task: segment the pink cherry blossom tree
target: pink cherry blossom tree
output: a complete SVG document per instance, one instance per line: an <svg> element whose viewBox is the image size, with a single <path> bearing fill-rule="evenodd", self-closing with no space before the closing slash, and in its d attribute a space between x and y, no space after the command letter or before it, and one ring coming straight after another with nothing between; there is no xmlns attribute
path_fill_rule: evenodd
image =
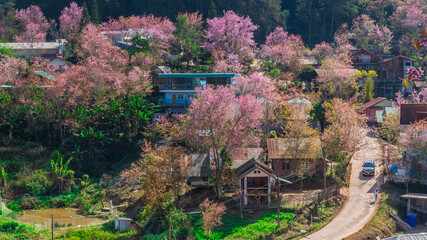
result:
<svg viewBox="0 0 427 240"><path fill-rule="evenodd" d="M323 61L327 56L329 56L334 53L334 49L332 45L328 43L324 42L319 43L321 44L316 44L313 50L312 51L313 56L319 61Z"/></svg>
<svg viewBox="0 0 427 240"><path fill-rule="evenodd" d="M274 102L280 99L280 96L274 82L268 77L260 73L256 72L248 76L243 76L234 78L235 85L237 92L244 95L248 94L253 96L258 99L263 98Z"/></svg>
<svg viewBox="0 0 427 240"><path fill-rule="evenodd" d="M427 10L426 6L425 1L421 0L409 0L405 1L397 1L398 5L394 13L391 18L392 22L399 34L404 35L420 32L424 30L423 28L427 25Z"/></svg>
<svg viewBox="0 0 427 240"><path fill-rule="evenodd" d="M427 158L427 142L425 138L425 133L427 130L427 120L422 120L412 124L406 128L406 131L402 138L399 140L399 144L402 151L406 151L406 159L408 164L412 167L421 163Z"/></svg>
<svg viewBox="0 0 427 240"><path fill-rule="evenodd" d="M351 29L352 37L355 41L357 47L370 48L375 48L379 49L383 53L387 53L390 49L390 43L393 38L392 32L386 27L380 26L372 19L367 15L362 14L361 16L357 17L354 21Z"/></svg>
<svg viewBox="0 0 427 240"><path fill-rule="evenodd" d="M361 128L366 120L365 117L357 113L351 102L342 101L344 100L337 98L332 100L326 112L326 118L330 125L325 130L322 137L322 144L328 158L338 164L342 171L337 171L337 176L343 178L346 173L347 166L350 162L351 158L361 147L364 134Z"/></svg>
<svg viewBox="0 0 427 240"><path fill-rule="evenodd" d="M292 63L296 63L299 56L300 58L303 54L302 48L304 47L302 40L300 36L290 34L284 31L282 27L277 27L274 31L267 36L265 44L262 50L262 55L267 59L277 64L282 63L288 66Z"/></svg>
<svg viewBox="0 0 427 240"><path fill-rule="evenodd" d="M349 41L350 37L348 30L348 26L346 23L342 25L335 34L334 37L334 42L336 50L336 52L338 55L343 54L349 54L349 51L355 48Z"/></svg>
<svg viewBox="0 0 427 240"><path fill-rule="evenodd" d="M207 20L208 28L206 32L206 37L205 48L211 52L215 50L222 50L226 52L226 54L234 54L238 56L241 61L247 61L253 59L254 55L253 49L256 44L254 40L254 31L259 27L253 23L249 17L243 17L238 15L232 11L225 11L223 17L217 17Z"/></svg>
<svg viewBox="0 0 427 240"><path fill-rule="evenodd" d="M150 47L150 52L152 56L156 56L163 55L167 53L172 43L175 39L173 34L175 30L175 26L168 18L164 18L156 17L153 15L145 15L143 16L138 16L122 17L122 16L118 19L110 19L110 21L101 24L99 27L102 31L108 31L121 32L120 34L124 37L130 38L138 34L142 38L148 40ZM116 33L109 33L112 38Z"/></svg>
<svg viewBox="0 0 427 240"><path fill-rule="evenodd" d="M59 17L60 25L60 31L63 37L67 38L72 38L76 35L79 30L83 11L83 7L79 7L76 2L72 2L69 7L65 7L61 12L61 16Z"/></svg>
<svg viewBox="0 0 427 240"><path fill-rule="evenodd" d="M68 96L69 105L74 106L86 106L89 104L94 104L93 100L102 101L107 101L115 96L121 95L142 93L150 91L149 84L149 75L142 66L136 65L129 69L129 58L126 51L122 50L116 46L104 35L100 33L96 26L89 24L84 28L78 41L79 47L76 52L81 61L71 69L60 76L55 90L58 92L65 91L64 95Z"/></svg>
<svg viewBox="0 0 427 240"><path fill-rule="evenodd" d="M24 59L20 58L16 58L5 55L0 55L0 85L16 85L14 86L20 85L20 77L25 74L28 67L27 63Z"/></svg>
<svg viewBox="0 0 427 240"><path fill-rule="evenodd" d="M49 22L43 14L39 6L30 5L27 9L16 10L15 18L18 22L21 29L20 35L16 37L16 40L20 42L40 42L45 41L46 36L49 26Z"/></svg>
<svg viewBox="0 0 427 240"><path fill-rule="evenodd" d="M369 35L372 39L373 45L376 45L379 50L383 53L387 53L390 49L391 48L390 43L393 38L392 32L391 32L389 28L385 27L382 27L375 23L369 31Z"/></svg>
<svg viewBox="0 0 427 240"><path fill-rule="evenodd" d="M212 58L214 63L213 70L214 72L219 73L241 73L244 71L244 67L242 63L239 61L239 57L235 54L232 53L227 55L225 51L221 50L214 50L212 53Z"/></svg>
<svg viewBox="0 0 427 240"><path fill-rule="evenodd" d="M396 97L394 101L393 102L393 106L397 108L400 108L401 104L416 103L427 103L427 89L425 88L419 91L415 90L412 90L411 94L406 98L405 97L400 91L396 93Z"/></svg>
<svg viewBox="0 0 427 240"><path fill-rule="evenodd" d="M197 89L197 94L185 117L186 122L183 130L187 133L190 145L212 152L213 168L213 176L215 183L215 190L220 198L222 194L222 186L226 171L228 170L232 163L229 153L232 149L250 146L257 146L259 143L258 133L262 117L262 108L260 102L250 95L244 95L236 96L235 92L230 87L218 86L215 90L211 85L204 89Z"/></svg>

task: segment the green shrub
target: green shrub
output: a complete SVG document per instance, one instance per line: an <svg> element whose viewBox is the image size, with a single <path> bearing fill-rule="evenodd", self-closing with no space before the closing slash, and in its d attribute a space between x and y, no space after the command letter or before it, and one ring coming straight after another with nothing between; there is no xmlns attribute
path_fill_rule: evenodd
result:
<svg viewBox="0 0 427 240"><path fill-rule="evenodd" d="M49 177L47 173L39 169L40 170L36 170L29 175L25 180L25 188L27 192L31 195L36 196L40 196L45 194L49 191L48 190L52 184L51 178Z"/></svg>
<svg viewBox="0 0 427 240"><path fill-rule="evenodd" d="M65 234L56 238L56 239L77 240L114 240L123 239L136 233L135 231L131 231L126 233L120 233L114 229L114 221L110 221L105 223L101 226L87 228L75 230L70 230Z"/></svg>
<svg viewBox="0 0 427 240"><path fill-rule="evenodd" d="M14 221L2 220L0 218L0 237L7 239L7 238L14 239L14 238L19 239L35 239L45 232L47 231L39 231L36 227ZM3 236L8 236L6 237Z"/></svg>

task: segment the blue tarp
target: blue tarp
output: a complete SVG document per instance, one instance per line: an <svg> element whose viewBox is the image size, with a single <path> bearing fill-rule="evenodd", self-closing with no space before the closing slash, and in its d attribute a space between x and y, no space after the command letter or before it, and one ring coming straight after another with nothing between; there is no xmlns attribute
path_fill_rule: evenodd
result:
<svg viewBox="0 0 427 240"><path fill-rule="evenodd" d="M391 173L393 174L397 174L398 166L396 165L391 165L390 170Z"/></svg>

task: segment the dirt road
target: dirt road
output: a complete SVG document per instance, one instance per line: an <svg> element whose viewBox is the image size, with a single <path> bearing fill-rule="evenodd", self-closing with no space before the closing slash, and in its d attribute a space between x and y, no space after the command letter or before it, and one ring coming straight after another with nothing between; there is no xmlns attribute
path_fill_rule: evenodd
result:
<svg viewBox="0 0 427 240"><path fill-rule="evenodd" d="M352 172L350 181L349 196L348 202L338 216L333 219L329 224L317 232L304 238L306 240L338 240L348 236L358 231L375 215L376 211L374 196L374 191L377 187L377 180L381 169L379 165L381 161L381 148L377 139L372 137L366 136L364 139L365 142L362 147L361 150L356 153L351 161L352 163ZM368 158L374 159L377 166L375 176L371 177L361 175L363 161Z"/></svg>

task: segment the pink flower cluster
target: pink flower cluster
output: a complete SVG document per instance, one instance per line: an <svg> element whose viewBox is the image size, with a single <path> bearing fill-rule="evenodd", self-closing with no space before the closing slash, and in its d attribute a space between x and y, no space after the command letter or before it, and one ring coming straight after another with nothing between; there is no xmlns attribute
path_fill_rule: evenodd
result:
<svg viewBox="0 0 427 240"><path fill-rule="evenodd" d="M427 48L427 38L422 38L415 41L417 41L417 45L421 48L425 48L423 47Z"/></svg>
<svg viewBox="0 0 427 240"><path fill-rule="evenodd" d="M420 69L422 68L416 67L418 68L414 67L410 67L412 68L409 68L407 72L408 76L411 81L419 81L421 78L424 72L424 71Z"/></svg>

